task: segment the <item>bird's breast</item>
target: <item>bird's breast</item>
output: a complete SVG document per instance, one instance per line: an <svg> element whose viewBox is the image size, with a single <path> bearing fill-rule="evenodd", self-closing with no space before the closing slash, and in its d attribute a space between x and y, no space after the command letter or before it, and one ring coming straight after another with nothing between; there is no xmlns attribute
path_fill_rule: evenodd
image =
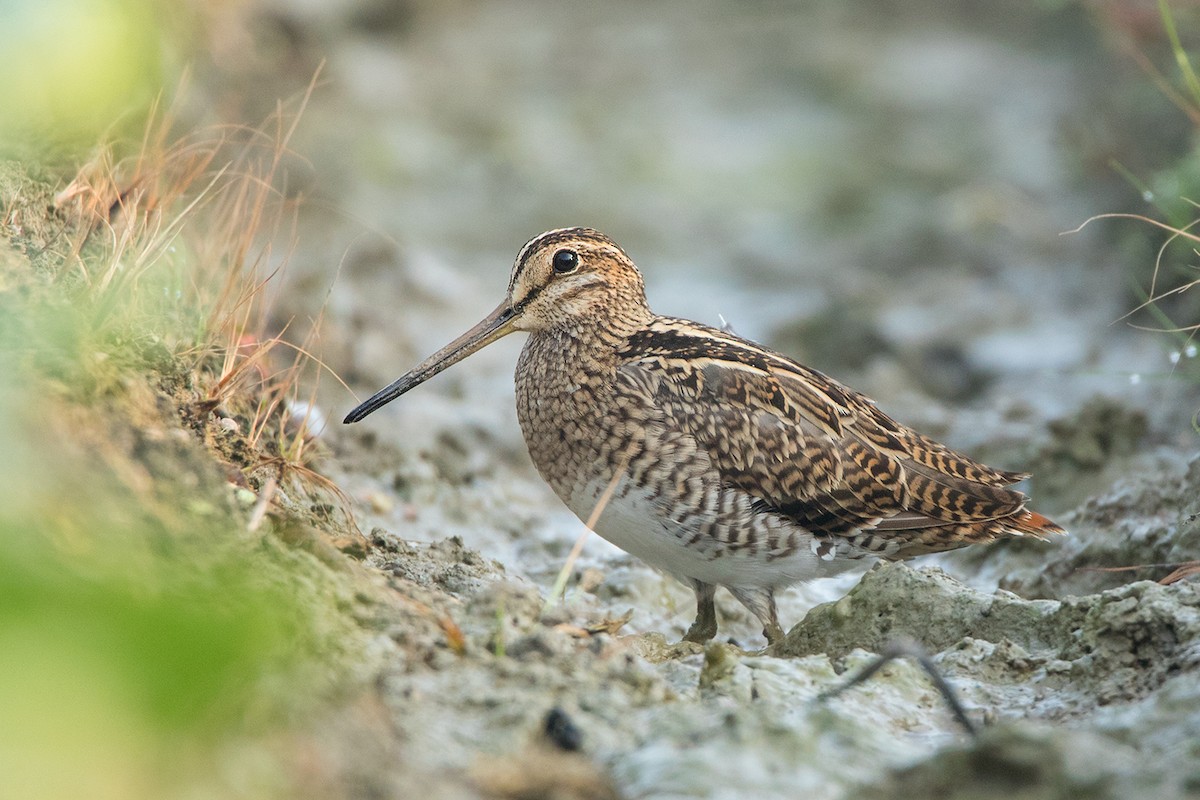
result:
<svg viewBox="0 0 1200 800"><path fill-rule="evenodd" d="M536 337L530 338L518 361L516 372L516 402L518 419L532 460L540 473L562 499L567 500L579 485L589 482L604 471L604 465L615 458L614 452L629 442L629 432L613 395L615 370L570 344Z"/></svg>

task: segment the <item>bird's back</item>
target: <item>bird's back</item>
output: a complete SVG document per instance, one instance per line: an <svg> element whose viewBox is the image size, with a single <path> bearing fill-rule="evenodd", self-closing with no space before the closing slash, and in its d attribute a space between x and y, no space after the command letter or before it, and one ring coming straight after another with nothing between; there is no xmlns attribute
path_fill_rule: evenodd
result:
<svg viewBox="0 0 1200 800"><path fill-rule="evenodd" d="M896 422L863 395L780 354L729 333L684 320L661 317L630 338L619 353L621 384L661 409L665 424L689 433L708 454L714 467L712 480L738 487L755 498L757 510L782 514L837 550L848 544L886 557L901 558L1011 535L1043 535L1061 530L1047 519L1025 509L1026 496L1008 487L1027 476L990 468Z"/></svg>

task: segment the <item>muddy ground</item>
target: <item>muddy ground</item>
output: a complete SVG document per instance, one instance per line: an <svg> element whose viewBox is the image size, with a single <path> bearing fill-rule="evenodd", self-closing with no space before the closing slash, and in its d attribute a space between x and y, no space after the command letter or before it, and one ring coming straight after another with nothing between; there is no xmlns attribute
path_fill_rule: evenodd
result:
<svg viewBox="0 0 1200 800"><path fill-rule="evenodd" d="M368 3L334 10L276 10L302 33L300 54L329 60L297 145L313 162L315 249L295 254L294 281L328 302L326 351L363 397L474 322L498 300L515 250L539 230L570 224L595 225L621 241L643 268L657 310L730 325L844 378L909 423L1006 467L1030 469L1037 506L1072 530L1065 541L1009 543L794 589L782 601L787 655L754 655L762 640L744 609L721 597L722 639L703 649L674 646L693 614L690 592L596 539L587 544L562 605L546 609L548 591L581 527L534 476L514 422L511 374L518 342L495 346L353 428L329 427L330 473L355 499L373 544L365 563L395 585L437 595L466 637L461 650L392 629L377 698L397 733L392 769L354 762L370 782L427 781L430 796L736 797L973 796L1068 797L1184 796L1200 791L1200 600L1193 580L1158 586L1170 567L1109 574L1095 567L1182 563L1200 557L1197 385L1183 372L1163 381L1175 343L1112 323L1132 306L1127 282L1147 265L1113 227L1063 235L1097 212L1142 206L1100 161L1113 151L1158 170L1180 134L1166 123L1142 150L1123 142L1135 127L1116 99L1138 82L1095 19L1072 7L1024 19L875 4L868 15L832 3L747 9L479 3L442 11L419 5L391 28L361 23ZM900 636L922 644L986 730L970 740L915 663L899 660L864 686L826 703L815 698ZM556 708L579 734L581 756L556 753L541 732ZM353 398L328 390L322 400L337 418ZM633 611L615 634L581 632ZM306 308L299 291L282 305Z"/></svg>
<svg viewBox="0 0 1200 800"><path fill-rule="evenodd" d="M562 603L546 603L556 576L583 527L535 476L516 425L511 374L520 341L498 343L352 428L337 422L356 399L332 380L319 385L327 454L318 468L352 499L353 525L318 494L287 498L294 523L271 529L264 546L300 553L296 576L353 624L328 677L330 700L306 718L298 783L310 796L459 798L910 797L1104 798L1200 796L1200 600L1195 576L1163 583L1177 565L1200 559L1200 361L1183 341L1115 322L1140 302L1159 240L1124 221L1077 227L1098 212L1148 210L1145 199L1111 165L1157 180L1187 151L1189 127L1124 55L1118 40L1155 23L1153 14L1128 21L1079 4L937 3L690 4L261 2L213 10L196 61L191 114L250 120L321 73L294 140L289 189L305 196L296 240L274 300L278 324L323 310L321 356L364 398L480 318L501 299L512 258L525 240L544 229L582 223L609 232L642 267L655 310L730 326L851 383L908 424L1001 467L1031 471L1034 506L1071 531L1066 539L1008 542L908 564L887 564L788 591L779 601L787 641L770 656L748 611L720 593L721 637L706 647L676 644L694 614L691 592L593 536L576 565ZM982 733L968 736L913 658L895 660L867 683L830 700L819 697L899 640L916 641L954 688ZM229 782L256 769L231 751Z"/></svg>

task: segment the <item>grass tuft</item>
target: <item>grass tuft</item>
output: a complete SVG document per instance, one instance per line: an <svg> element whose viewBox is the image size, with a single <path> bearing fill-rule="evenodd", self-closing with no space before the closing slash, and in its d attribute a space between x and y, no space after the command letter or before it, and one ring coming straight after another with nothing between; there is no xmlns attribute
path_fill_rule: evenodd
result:
<svg viewBox="0 0 1200 800"><path fill-rule="evenodd" d="M6 795L27 798L179 796L199 792L229 797L292 796L288 768L279 768L273 781L245 781L228 759L231 749L274 759L265 738L338 691L364 651L342 579L311 553L282 546L280 530L297 523L340 535L335 519L304 516L322 493L341 495L315 468L320 449L316 386L330 371L318 357L320 316L297 344L288 325L272 330L271 285L283 275L296 237L296 210L302 199L288 185L289 172L301 162L289 148L307 94L256 128L222 127L179 135L174 110L155 108L139 144L101 146L71 175L34 163L0 162L0 390L0 695L0 767Z"/></svg>
<svg viewBox="0 0 1200 800"><path fill-rule="evenodd" d="M1200 305L1194 301L1200 282L1200 269L1195 260L1200 254L1199 216L1200 203L1186 195L1184 187L1194 185L1200 162L1200 150L1193 149L1171 170L1151 181L1145 181L1118 165L1113 165L1161 215L1161 219L1143 214L1119 213L1097 215L1084 222L1076 231L1099 219L1130 219L1164 232L1167 236L1158 247L1147 285L1134 287L1140 302L1120 318L1138 329L1169 335L1175 342L1168 353L1166 375L1180 376L1200 384L1200 358L1197 353L1197 340L1200 335ZM1175 16L1167 0L1158 0L1158 10L1163 32L1176 68L1178 85L1141 48L1129 41L1126 51L1144 71L1162 94L1184 113L1193 126L1200 132L1200 81L1176 23ZM1200 409L1192 418L1192 426L1200 435ZM1153 185L1174 187L1172 192L1155 191Z"/></svg>

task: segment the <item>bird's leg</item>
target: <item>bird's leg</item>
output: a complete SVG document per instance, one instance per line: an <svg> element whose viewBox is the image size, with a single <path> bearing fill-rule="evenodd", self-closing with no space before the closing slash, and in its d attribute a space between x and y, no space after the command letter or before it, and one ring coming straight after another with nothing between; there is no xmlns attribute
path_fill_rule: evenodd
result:
<svg viewBox="0 0 1200 800"><path fill-rule="evenodd" d="M780 641L784 638L784 632L778 622L776 606L773 590L760 587L728 587L735 598L754 614L757 619L763 624L763 633L769 645L773 645Z"/></svg>
<svg viewBox="0 0 1200 800"><path fill-rule="evenodd" d="M713 638L717 634L718 626L715 609L714 598L716 587L712 584L702 582L693 579L689 581L695 593L697 609L696 618L682 639L703 644Z"/></svg>

